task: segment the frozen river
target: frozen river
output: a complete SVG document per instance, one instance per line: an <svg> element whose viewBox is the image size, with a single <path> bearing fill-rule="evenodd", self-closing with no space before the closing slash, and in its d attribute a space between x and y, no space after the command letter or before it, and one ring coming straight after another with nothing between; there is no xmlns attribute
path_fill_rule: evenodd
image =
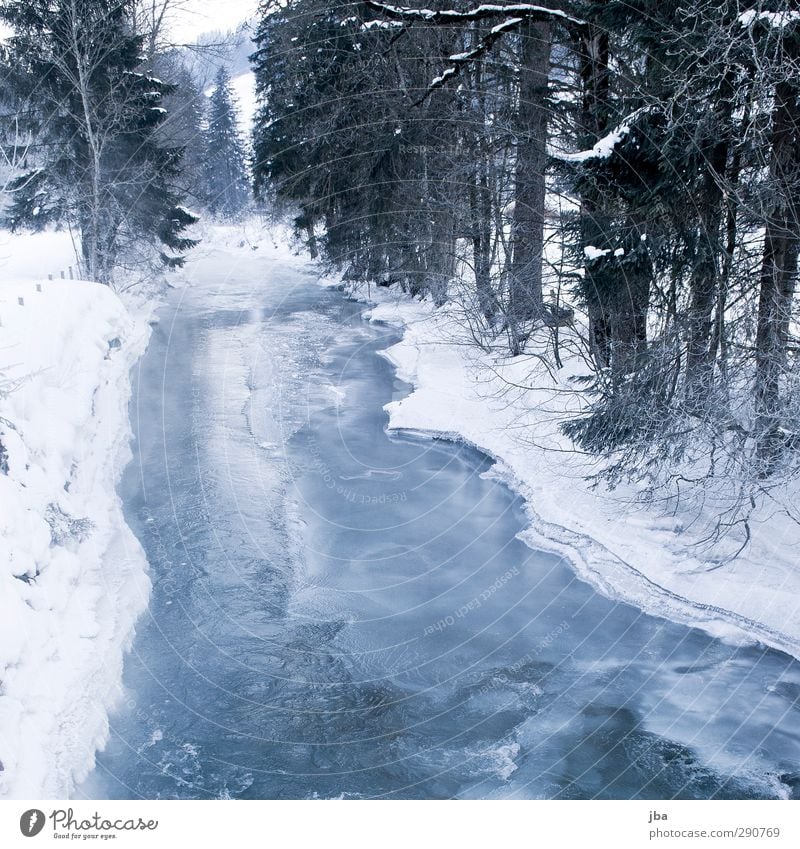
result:
<svg viewBox="0 0 800 849"><path fill-rule="evenodd" d="M111 739L78 795L99 798L507 797L512 798L740 798L800 795L800 665L776 651L730 645L599 596L555 555L532 550L516 537L526 522L520 500L491 474L491 461L466 446L387 433L383 405L407 391L378 352L397 340L395 331L361 321L361 308L284 262L269 263L256 280L213 253L196 264L197 279L227 280L174 291L139 369L131 416L137 444L120 488L128 521L147 552L155 591L125 665L125 700L111 718Z"/></svg>

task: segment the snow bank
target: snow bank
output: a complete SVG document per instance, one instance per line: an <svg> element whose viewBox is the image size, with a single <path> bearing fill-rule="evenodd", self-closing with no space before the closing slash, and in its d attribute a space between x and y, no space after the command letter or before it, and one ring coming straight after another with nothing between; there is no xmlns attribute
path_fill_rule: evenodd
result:
<svg viewBox="0 0 800 849"><path fill-rule="evenodd" d="M497 459L496 472L526 498L531 526L522 537L534 547L566 555L580 576L608 596L632 603L647 612L703 629L736 644L757 641L800 657L800 571L797 526L777 515L763 516L753 524L753 541L743 555L728 564L715 563L694 544L689 515L663 516L653 509L630 506L637 493L622 486L612 493L592 489L585 477L597 471L596 459L575 452L557 428L567 408L574 408L576 391L563 380L559 383L543 376L532 386L532 359L523 356L512 359L479 351L463 328L455 307L434 308L385 289L371 289L369 318L405 328L402 341L385 352L401 379L414 385L410 396L387 405L391 428L465 440Z"/></svg>
<svg viewBox="0 0 800 849"><path fill-rule="evenodd" d="M147 322L134 319L111 289L94 283L12 277L24 261L39 274L62 267L63 234L51 234L60 247L50 253L32 237L3 238L0 266L0 577L0 798L65 798L93 765L95 751L108 733L107 711L119 696L123 655L132 638L134 622L147 605L150 587L143 550L124 521L115 485L129 457L129 371L147 344Z"/></svg>
<svg viewBox="0 0 800 849"><path fill-rule="evenodd" d="M76 264L75 251L71 238L66 231L21 232L12 234L9 230L0 229L0 287L5 286L8 280L38 280L46 279L50 273L58 280L61 271L67 272L68 268Z"/></svg>

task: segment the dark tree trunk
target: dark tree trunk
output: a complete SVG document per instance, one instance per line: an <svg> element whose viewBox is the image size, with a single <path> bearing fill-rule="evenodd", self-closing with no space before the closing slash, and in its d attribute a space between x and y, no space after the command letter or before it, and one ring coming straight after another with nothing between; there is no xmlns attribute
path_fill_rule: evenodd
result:
<svg viewBox="0 0 800 849"><path fill-rule="evenodd" d="M497 313L497 303L491 280L491 254L492 250L491 209L491 201L485 163L480 161L473 173L470 193L471 237L476 288L480 309L487 322L491 325Z"/></svg>
<svg viewBox="0 0 800 849"><path fill-rule="evenodd" d="M714 145L709 157L709 165L703 180L702 196L697 200L699 211L698 231L690 283L686 372L686 398L688 410L700 413L711 386L714 367L712 338L713 326L713 308L718 299L719 271L720 233L723 215L723 197L722 190L715 173L722 177L727 157L727 144L723 142Z"/></svg>
<svg viewBox="0 0 800 849"><path fill-rule="evenodd" d="M774 189L772 206L767 216L761 273L756 345L755 395L760 458L771 466L779 453L781 441L781 400L780 381L786 366L790 316L798 269L800 196L800 84L787 74L787 78L776 84L772 128L770 174ZM798 60L798 38L786 44L787 67Z"/></svg>
<svg viewBox="0 0 800 849"><path fill-rule="evenodd" d="M608 347L612 375L615 381L624 380L638 368L639 359L647 347L647 322L653 274L652 264L645 244L634 235L645 230L645 222L631 222L630 228L633 234L627 248L625 270L620 273L620 286L604 318L610 339Z"/></svg>
<svg viewBox="0 0 800 849"><path fill-rule="evenodd" d="M307 241L306 243L308 248L310 257L312 260L316 260L319 256L314 228L312 224L310 224L306 227Z"/></svg>
<svg viewBox="0 0 800 849"><path fill-rule="evenodd" d="M581 145L588 149L607 132L609 123L608 102L610 81L609 72L609 41L607 32L595 26L588 26L579 31L577 49L579 62L582 98L582 134ZM587 291L585 299L588 308L590 348L596 364L600 369L610 365L611 339L607 316L594 291ZM590 190L581 195L581 229L582 245L599 244L604 240L599 222L601 200L597 193ZM587 287L592 287L590 268L584 269L584 280Z"/></svg>
<svg viewBox="0 0 800 849"><path fill-rule="evenodd" d="M726 239L715 311L711 348L709 355L715 362L719 357L719 367L723 380L723 387L727 382L727 361L728 347L726 342L725 315L737 242L738 228L738 206L736 198L739 188L742 165L742 145L736 145L733 150L726 180L728 187L727 195L725 199L725 227ZM740 126L745 127L749 124L751 109L751 100L748 95Z"/></svg>
<svg viewBox="0 0 800 849"><path fill-rule="evenodd" d="M697 200L699 215L697 240L690 284L686 370L686 403L690 412L702 413L713 380L715 347L713 343L714 329L713 313L715 303L719 303L720 267L720 234L725 210L723 188L729 152L729 133L733 96L731 72L727 72L720 87L716 122L717 139L709 144L709 149L702 151L705 168L700 196Z"/></svg>
<svg viewBox="0 0 800 849"><path fill-rule="evenodd" d="M521 59L517 133L517 152L515 182L515 203L512 234L512 259L510 268L508 321L512 354L519 354L524 343L522 324L543 314L542 273L543 269L547 150L548 105L547 101L552 37L552 25L548 22L526 21L521 27Z"/></svg>
<svg viewBox="0 0 800 849"><path fill-rule="evenodd" d="M474 131L473 143L475 147L475 165L470 176L469 205L469 219L470 239L472 246L476 290L480 311L491 327L498 312L497 298L491 282L492 240L492 216L493 212L488 170L488 153L486 149L485 132L482 126ZM483 124L486 109L483 76L481 63L477 63L473 71L472 86L478 106L478 114L471 119L476 129L479 121ZM476 44L480 36L479 24L475 27L474 35Z"/></svg>

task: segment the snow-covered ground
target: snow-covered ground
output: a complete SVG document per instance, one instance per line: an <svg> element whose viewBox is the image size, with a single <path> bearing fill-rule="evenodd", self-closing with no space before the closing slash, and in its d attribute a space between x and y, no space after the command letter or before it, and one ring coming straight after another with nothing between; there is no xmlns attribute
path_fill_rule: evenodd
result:
<svg viewBox="0 0 800 849"><path fill-rule="evenodd" d="M136 619L148 602L149 584L143 551L124 521L115 483L129 458L129 371L146 346L149 328L142 315L137 318L107 286L81 281L60 280L59 271L74 263L70 239L64 232L15 236L0 231L0 463L4 468L0 481L0 798L64 798L93 763L95 750L107 734L107 710L120 695L122 659Z"/></svg>
<svg viewBox="0 0 800 849"><path fill-rule="evenodd" d="M632 506L637 494L631 487L619 486L613 493L592 487L585 478L598 470L596 461L577 453L557 430L566 406L574 404L575 389L562 378L548 376L527 357L512 359L480 351L473 343L456 307L434 308L430 303L415 301L393 290L377 288L356 295L373 303L370 319L404 327L404 339L386 352L401 378L415 387L409 397L387 404L391 428L466 440L497 459L497 473L526 498L531 523L525 537L532 546L556 551L570 558L578 574L608 596L628 601L644 611L698 627L733 642L757 641L800 657L800 529L787 518L761 511L752 524L752 544L735 560L720 563L709 550L697 545L700 524L694 514L662 515L654 508Z"/></svg>

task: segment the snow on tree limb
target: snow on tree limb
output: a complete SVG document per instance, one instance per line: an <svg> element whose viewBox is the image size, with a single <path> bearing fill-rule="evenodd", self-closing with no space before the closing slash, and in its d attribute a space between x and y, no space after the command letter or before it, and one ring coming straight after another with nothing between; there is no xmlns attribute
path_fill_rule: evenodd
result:
<svg viewBox="0 0 800 849"><path fill-rule="evenodd" d="M553 158L561 161L579 163L594 159L606 159L611 156L616 146L630 131L633 121L647 109L641 108L634 111L618 125L593 145L590 149L573 153L557 153L551 154Z"/></svg>
<svg viewBox="0 0 800 849"><path fill-rule="evenodd" d="M395 29L404 27L404 24L400 21L371 20L361 24L361 31L368 31L372 29Z"/></svg>
<svg viewBox="0 0 800 849"><path fill-rule="evenodd" d="M796 23L800 22L800 11L761 12L754 10L748 10L738 15L738 21L743 28L748 28L752 26L756 23L761 23L773 29L784 29Z"/></svg>
<svg viewBox="0 0 800 849"><path fill-rule="evenodd" d="M479 21L504 15L511 16L492 28L475 47L467 51L449 56L448 61L452 64L431 81L424 95L414 105L419 105L434 91L442 87L450 80L459 75L463 68L476 61L489 51L502 36L513 31L526 20L538 21L555 19L582 27L585 22L562 11L533 4L482 4L467 11L416 9L396 6L372 0L365 0L368 6L392 19L392 24L421 22L441 25ZM372 28L380 23L371 20L365 27Z"/></svg>
<svg viewBox="0 0 800 849"><path fill-rule="evenodd" d="M509 15L523 19L542 20L556 19L578 25L584 25L585 22L562 11L534 4L482 4L470 10L463 11L451 10L438 11L400 7L372 0L365 0L368 6L396 20L415 21L440 24L477 21L501 15Z"/></svg>
<svg viewBox="0 0 800 849"><path fill-rule="evenodd" d="M453 64L431 81L423 97L416 105L422 102L435 90L444 86L446 82L459 74L462 68L477 60L491 49L495 42L508 32L512 31L525 19L521 17L513 17L492 28L490 32L482 38L475 47L467 51L452 55L447 59Z"/></svg>

